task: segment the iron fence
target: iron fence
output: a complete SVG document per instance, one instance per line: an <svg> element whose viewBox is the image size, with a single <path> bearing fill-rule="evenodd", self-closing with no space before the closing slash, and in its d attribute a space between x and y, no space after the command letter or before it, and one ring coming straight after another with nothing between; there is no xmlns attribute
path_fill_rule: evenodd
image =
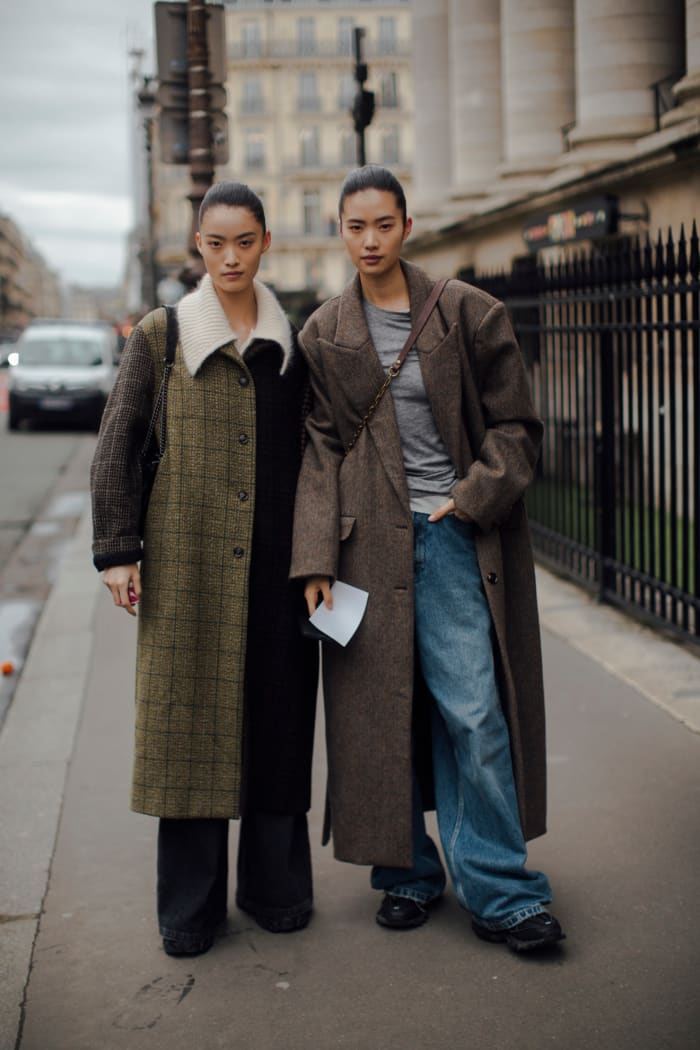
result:
<svg viewBox="0 0 700 1050"><path fill-rule="evenodd" d="M528 364L537 407L546 427L543 451L528 499L535 548L540 559L598 592L600 599L622 606L645 620L700 643L700 425L696 419L700 395L700 258L696 222L688 239L682 227L678 239L626 240L546 266L523 265L507 275L462 275L506 302Z"/></svg>

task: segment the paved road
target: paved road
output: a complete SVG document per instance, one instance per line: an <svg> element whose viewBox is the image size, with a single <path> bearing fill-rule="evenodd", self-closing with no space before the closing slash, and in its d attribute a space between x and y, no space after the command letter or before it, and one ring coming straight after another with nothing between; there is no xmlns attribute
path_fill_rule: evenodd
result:
<svg viewBox="0 0 700 1050"><path fill-rule="evenodd" d="M0 526L0 571L6 565L19 542L41 512L55 484L70 463L81 443L94 443L94 436L78 432L41 430L12 432L6 430L5 413L0 412Z"/></svg>
<svg viewBox="0 0 700 1050"><path fill-rule="evenodd" d="M0 663L11 662L16 674L0 679L0 726L11 701L36 622L56 576L61 559L88 502L88 470L96 439L93 434L62 429L7 431L1 396L5 374L2 370L0 379Z"/></svg>
<svg viewBox="0 0 700 1050"><path fill-rule="evenodd" d="M7 732L17 762L24 747L46 755L45 779L61 761L69 766L61 820L29 976L20 1050L329 1050L545 1050L694 1050L700 1029L698 876L700 853L697 819L700 797L700 736L547 629L544 634L546 682L549 701L550 833L532 844L531 862L548 871L555 890L555 909L570 936L560 952L526 959L475 939L451 891L423 928L402 934L380 929L372 920L378 899L368 890L366 869L339 864L318 845L325 770L318 734L312 826L317 913L307 931L278 937L261 931L231 905L227 931L207 956L188 960L169 959L161 950L154 923L154 820L128 813L135 625L95 589L94 598L82 602L81 642L89 651L77 743L31 740L43 718L41 690L34 687L14 708ZM36 907L25 878L13 902L27 913L14 924L18 939ZM50 607L44 642L63 637L59 605ZM547 595L553 609L566 606L566 592L548 577ZM62 693L67 716L78 718L77 683ZM581 620L590 639L594 609L581 599ZM58 670L71 682L79 673L75 656ZM38 656L29 680L40 684L48 669ZM46 782L41 810L49 810L54 791ZM32 813L31 789L28 797L16 802Z"/></svg>

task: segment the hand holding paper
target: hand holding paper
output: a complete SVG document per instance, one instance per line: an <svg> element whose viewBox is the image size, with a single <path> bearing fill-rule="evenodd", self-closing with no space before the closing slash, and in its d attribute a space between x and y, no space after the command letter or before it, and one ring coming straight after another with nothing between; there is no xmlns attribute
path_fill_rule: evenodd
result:
<svg viewBox="0 0 700 1050"><path fill-rule="evenodd" d="M344 647L351 640L363 618L368 600L368 592L337 580L331 587L333 609L329 610L324 601L309 618L311 624Z"/></svg>

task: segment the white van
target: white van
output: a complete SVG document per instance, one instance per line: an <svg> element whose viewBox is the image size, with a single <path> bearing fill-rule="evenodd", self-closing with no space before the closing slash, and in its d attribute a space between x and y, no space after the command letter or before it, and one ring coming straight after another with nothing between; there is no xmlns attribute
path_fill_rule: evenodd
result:
<svg viewBox="0 0 700 1050"><path fill-rule="evenodd" d="M106 400L114 381L117 352L116 335L108 324L46 320L32 323L23 332L8 355L9 366L8 387L9 401L8 428L15 431L22 420L49 419L67 419L85 422L98 429Z"/></svg>

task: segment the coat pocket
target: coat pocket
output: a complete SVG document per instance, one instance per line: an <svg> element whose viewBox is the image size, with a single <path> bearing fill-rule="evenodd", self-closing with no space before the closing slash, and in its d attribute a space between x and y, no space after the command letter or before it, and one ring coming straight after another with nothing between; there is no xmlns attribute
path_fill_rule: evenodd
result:
<svg viewBox="0 0 700 1050"><path fill-rule="evenodd" d="M356 517L351 515L340 514L340 525L339 538L341 542L346 540L350 536L356 521Z"/></svg>

